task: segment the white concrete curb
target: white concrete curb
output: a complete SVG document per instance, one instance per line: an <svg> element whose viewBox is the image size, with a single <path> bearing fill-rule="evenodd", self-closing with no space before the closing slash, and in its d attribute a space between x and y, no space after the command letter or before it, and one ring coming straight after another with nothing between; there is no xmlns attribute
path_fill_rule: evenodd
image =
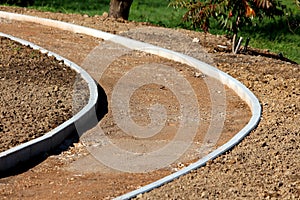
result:
<svg viewBox="0 0 300 200"><path fill-rule="evenodd" d="M87 126L90 119L95 112L97 104L98 96L98 91L97 86L95 82L87 72L74 63L52 52L46 50L34 44L18 38L5 34L0 32L0 36L8 38L12 40L20 43L26 46L29 46L34 49L39 50L43 53L46 53L47 55L57 57L55 58L59 60L63 60L65 64L74 70L88 83L89 91L90 95L88 104L84 108L71 118L65 122L49 132L42 136L35 139L22 144L0 153L0 171L4 171L7 170L21 162L28 160L33 157L43 152L46 152L61 144L62 141L73 132L76 131L75 126L79 124L83 126ZM80 127L83 129L85 127Z"/></svg>
<svg viewBox="0 0 300 200"><path fill-rule="evenodd" d="M33 22L74 32L88 35L120 44L130 49L142 51L153 54L186 64L187 64L198 69L208 76L218 79L219 81L235 91L240 97L243 100L248 104L252 112L252 116L248 124L228 142L198 161L179 171L157 181L126 194L118 197L115 199L129 199L158 187L171 181L191 171L204 165L209 160L213 159L229 150L236 145L258 125L261 115L261 107L259 101L252 92L241 83L227 74L209 65L191 57L175 52L158 47L145 43L119 36L93 29L80 26L59 21L23 15L4 12L0 12L0 17L12 20L17 20L22 21Z"/></svg>

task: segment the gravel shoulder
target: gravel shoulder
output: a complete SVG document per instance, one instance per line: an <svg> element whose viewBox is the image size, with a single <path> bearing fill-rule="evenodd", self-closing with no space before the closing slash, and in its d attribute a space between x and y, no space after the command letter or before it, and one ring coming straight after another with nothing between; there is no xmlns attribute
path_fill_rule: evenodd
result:
<svg viewBox="0 0 300 200"><path fill-rule="evenodd" d="M228 40L224 37L220 37L182 30L168 30L176 36L178 32L186 34L192 39L196 37L200 39L200 43L213 59L215 66L242 82L258 97L263 107L263 117L258 127L236 147L228 153L210 162L206 166L146 194L139 196L140 199L161 199L165 198L172 199L205 199L209 198L214 199L265 199L269 198L282 199L298 199L300 195L300 138L299 134L300 128L298 124L300 119L300 69L299 65L261 56L241 55L233 55L229 53L216 51L216 44L227 44ZM99 188L94 186L109 176L95 176L95 173L76 173L63 170L66 163L70 163L74 159L88 153L78 143L60 155L48 157L46 161L26 172L15 176L0 179L0 193L3 198L14 199L21 198L50 198L42 191L53 191L52 197L77 198L100 198ZM116 33L128 34L136 27L148 25L107 19L101 16L91 18L77 15L52 14L19 9L1 7L1 9L47 17L55 18L89 26ZM122 188L118 178L119 173L111 173L109 181L104 183L112 190L117 185ZM152 175L144 176L143 184L149 182ZM131 185L122 191L132 190L138 186ZM178 42L174 46L168 45L171 50L179 47ZM131 175L127 174L128 182L133 182ZM117 194L112 192L107 197ZM72 194L66 193L73 190ZM129 30L129 33L121 33ZM167 172L161 172L162 176ZM87 188L94 188L88 191ZM165 40L161 37L161 42ZM31 37L36 36L32 33Z"/></svg>

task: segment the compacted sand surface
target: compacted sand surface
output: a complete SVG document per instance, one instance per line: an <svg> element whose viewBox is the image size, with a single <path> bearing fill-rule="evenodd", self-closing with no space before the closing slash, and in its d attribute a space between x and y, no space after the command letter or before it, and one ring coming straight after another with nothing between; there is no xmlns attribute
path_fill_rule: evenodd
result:
<svg viewBox="0 0 300 200"><path fill-rule="evenodd" d="M246 55L235 55L225 52L220 52L216 45L228 45L228 39L220 36L205 35L201 33L183 30L167 30L153 34L153 28L144 23L133 23L120 20L114 20L102 16L90 17L78 15L69 15L58 13L45 13L32 10L2 7L0 9L16 12L62 20L96 28L114 33L118 33L141 40L154 43L178 51L182 51L197 57L197 52L207 51L211 59L206 60L243 83L258 97L263 108L262 118L259 126L237 146L229 152L210 162L206 166L148 193L138 196L139 199L300 199L300 125L300 69L299 65L275 59L276 55L264 51L252 50ZM116 196L137 188L170 173L169 169L147 174L137 174L123 173L95 165L91 165L93 160L80 141L58 155L51 155L38 165L27 170L18 171L15 175L5 177L0 180L0 198L5 199L51 199L55 198L66 199L85 199L89 198L102 199ZM46 30L44 26L0 20L0 31L35 42L44 47L53 50L80 64L84 61L84 56L102 41L82 35L63 32L54 29ZM250 115L240 115L232 113L232 117L227 122L228 128L223 132L235 132L238 128L236 121L242 126L247 120ZM141 55L137 53L120 59L121 64L126 60L140 62L138 58L145 60L158 58L150 58L146 55ZM192 40L197 37L200 41L199 47L192 45L186 46L187 41L177 37L179 32ZM117 133L108 113L102 122L112 134ZM234 98L230 100L236 103L236 108L246 111L247 107ZM109 91L109 80L112 84L115 80L107 79L108 82L102 80L104 89ZM196 72L190 71L191 76L189 80L193 82ZM45 35L56 39L50 42ZM239 122L239 118L244 118L245 122ZM67 140L62 146L70 144ZM106 173L99 173L96 168ZM71 45L75 42L82 45ZM274 58L269 58L261 55L267 55ZM114 68L119 67L116 61ZM156 36L161 42L154 40ZM23 27L33 27L33 30ZM83 43L90 43L85 47ZM37 34L36 30L42 30ZM185 73L189 74L189 68ZM159 87L157 91L164 89ZM107 89L104 83L108 84ZM85 171L90 166L89 170Z"/></svg>

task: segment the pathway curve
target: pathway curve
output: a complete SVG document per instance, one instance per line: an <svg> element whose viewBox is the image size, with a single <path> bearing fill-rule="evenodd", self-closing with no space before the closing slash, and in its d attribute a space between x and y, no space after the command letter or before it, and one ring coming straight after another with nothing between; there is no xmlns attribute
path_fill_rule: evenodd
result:
<svg viewBox="0 0 300 200"><path fill-rule="evenodd" d="M1 24L1 28L5 33L10 34L35 43L61 55L77 63L83 63L83 67L87 55L96 47L104 41L80 34L74 34L69 32L56 29L31 23L23 22L8 21ZM68 165L67 170L76 171L97 173L105 171L105 175L112 176L110 175L117 172L105 166L96 161L92 156L88 155L77 160ZM191 81L194 88L199 91L199 98L202 104L210 104L208 99L203 99L204 91L206 90L205 85L197 73L202 74L188 67L182 68L186 66L173 63L178 70L184 72L186 77ZM125 55L124 59L126 59L128 63L133 62L138 62L142 63L152 61L170 64L170 61L154 56L144 55L134 51L129 58ZM160 177L164 176L170 173L171 168L153 172L150 176L147 174L138 174L136 179L142 182L134 184L139 186L147 183L147 179L153 181ZM103 129L117 139L120 137L121 132L109 124L113 124L111 112L101 121ZM243 120L225 129L224 134L218 144L219 145L228 140L231 134L234 134L233 129L237 131L249 120L243 116ZM172 131L176 125L176 119L170 119L170 123L164 131L167 135L162 138L158 138L161 142L149 143L148 146L153 148L154 144L160 143L164 141L168 141L167 137L172 137L172 135L168 136L168 132ZM228 98L227 103L232 108L243 104L239 99L232 91L226 89ZM194 149L189 151L188 157L182 159L175 164L172 168L183 167L186 161L191 161L197 158L196 154L193 156L198 145L193 147ZM109 84L111 84L118 78L111 74L110 77L99 81L106 91L107 95L110 96L110 92L113 88L109 88ZM157 28L156 37L147 37L151 40L160 40L161 37L172 36L171 32L160 31ZM232 117L239 118L241 113L247 105L237 107L241 111L235 110L233 114L225 120L228 122L232 120ZM120 184L126 180L133 187L137 187L128 181L128 173L117 173ZM203 138L200 133L205 131L209 124L203 126L196 138L195 144L199 144ZM176 31L174 37L169 39L164 45L170 48L175 45L174 40L176 37ZM123 71L118 64L114 67L113 65L109 68L113 71ZM120 141L120 145L134 144L126 139ZM201 111L209 114L210 105L207 105L205 109L204 105ZM147 29L141 29L140 34L147 35ZM115 191L110 195L116 195L124 193L122 189L119 193ZM142 93L137 95L137 100L143 98L143 90ZM174 107L170 112L176 112L176 107ZM145 145L145 140L143 143L137 144L137 149L141 144ZM153 35L153 30L149 29L150 35ZM194 45L186 36L187 43L188 42ZM148 104L150 99L142 103ZM188 48L192 51L187 44L186 48ZM152 85L152 89L157 90ZM153 93L151 97L157 95ZM247 116L247 112L242 112ZM114 62L118 62L117 58ZM107 51L107 54L112 53ZM113 78L115 80L109 81ZM105 57L104 53L102 56Z"/></svg>

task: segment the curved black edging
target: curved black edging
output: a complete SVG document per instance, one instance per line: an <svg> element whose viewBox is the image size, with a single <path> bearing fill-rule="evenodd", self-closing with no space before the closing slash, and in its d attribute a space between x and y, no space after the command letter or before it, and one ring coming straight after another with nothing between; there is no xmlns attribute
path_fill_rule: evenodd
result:
<svg viewBox="0 0 300 200"><path fill-rule="evenodd" d="M50 56L54 56L57 60L63 60L65 64L74 70L88 83L89 91L90 95L88 104L84 108L71 118L65 122L49 132L42 136L35 139L22 144L0 153L0 172L7 170L11 168L21 162L28 160L33 157L45 152L49 151L60 144L67 137L78 128L78 124L80 124L82 130L86 130L92 126L89 122L92 117L94 118L94 114L97 110L98 90L97 86L95 82L87 72L74 63L52 52L46 50L32 43L26 41L6 34L0 33L0 36L5 37L22 44L41 51L42 53L46 53Z"/></svg>

